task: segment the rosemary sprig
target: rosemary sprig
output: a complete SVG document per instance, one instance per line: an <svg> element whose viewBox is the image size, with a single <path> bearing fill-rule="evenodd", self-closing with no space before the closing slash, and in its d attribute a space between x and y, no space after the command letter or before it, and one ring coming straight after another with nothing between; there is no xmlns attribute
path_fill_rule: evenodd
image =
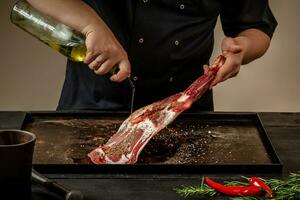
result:
<svg viewBox="0 0 300 200"><path fill-rule="evenodd" d="M208 186L208 185L204 183L204 177L202 177L201 185L191 186L179 188L175 188L176 193L180 195L181 196L186 197L198 195L199 196L211 196L211 197L216 195L217 193L217 191L216 191Z"/></svg>
<svg viewBox="0 0 300 200"><path fill-rule="evenodd" d="M274 197L268 199L273 200L295 200L300 199L300 172L297 173L290 173L287 179L288 180L270 179L264 179L260 178L270 187L271 187L274 193ZM204 179L202 176L202 180L201 185L183 187L175 189L176 193L183 197L198 196L210 196L210 197L219 195L221 194L217 192L206 184L204 183ZM245 197L232 197L229 199L234 200L264 200L265 198L264 197L252 196L249 196ZM227 185L248 185L248 183L237 181L228 181L224 184ZM250 179L246 177L245 177L242 177L248 180Z"/></svg>

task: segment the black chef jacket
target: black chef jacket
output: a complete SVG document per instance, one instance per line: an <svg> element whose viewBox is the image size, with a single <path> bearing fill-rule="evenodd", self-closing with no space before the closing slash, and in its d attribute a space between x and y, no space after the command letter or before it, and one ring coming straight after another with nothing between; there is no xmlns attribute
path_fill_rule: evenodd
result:
<svg viewBox="0 0 300 200"><path fill-rule="evenodd" d="M214 28L219 15L225 35L233 37L245 29L254 28L260 29L271 37L277 23L270 10L267 0L85 0L89 5L98 13L111 29L128 54L132 69L131 77L135 84L136 90L134 105L135 109L183 90L203 73L202 65L207 63L212 53L214 41ZM98 76L83 63L68 61L65 81L57 110L129 110L131 97L131 88L127 81L120 83L115 83L109 80L110 75ZM213 110L213 100L212 91L208 91L191 108L195 110Z"/></svg>

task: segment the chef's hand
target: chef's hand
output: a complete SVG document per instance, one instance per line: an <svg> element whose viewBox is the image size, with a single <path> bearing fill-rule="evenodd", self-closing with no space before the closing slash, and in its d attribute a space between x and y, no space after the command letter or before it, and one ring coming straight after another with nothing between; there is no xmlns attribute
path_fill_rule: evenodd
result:
<svg viewBox="0 0 300 200"><path fill-rule="evenodd" d="M87 54L84 60L84 63L88 64L89 68L97 74L102 75L107 73L111 71L116 65L119 69L119 71L111 76L111 80L116 82L120 82L124 80L130 76L131 68L126 51L123 48L109 28L103 23L93 25L92 24L85 27L84 32L86 39Z"/></svg>
<svg viewBox="0 0 300 200"><path fill-rule="evenodd" d="M241 64L247 64L252 61L264 55L268 48L270 44L270 37L265 33L260 30L256 29L248 29L241 32L234 38L227 37L222 41L222 45L221 47L223 54L226 58L224 65L220 68L216 76L211 85L211 87L227 79L237 75L239 72ZM204 66L204 73L207 73L208 69L208 66Z"/></svg>
<svg viewBox="0 0 300 200"><path fill-rule="evenodd" d="M239 45L239 42L235 40L236 39L230 37L226 37L222 42L221 48L224 56L226 57L226 60L224 64L219 70L215 78L212 82L210 86L210 88L221 82L226 80L235 76L239 73L240 67L242 63L244 54L243 50L242 45ZM204 73L207 73L208 67L206 64L204 67Z"/></svg>

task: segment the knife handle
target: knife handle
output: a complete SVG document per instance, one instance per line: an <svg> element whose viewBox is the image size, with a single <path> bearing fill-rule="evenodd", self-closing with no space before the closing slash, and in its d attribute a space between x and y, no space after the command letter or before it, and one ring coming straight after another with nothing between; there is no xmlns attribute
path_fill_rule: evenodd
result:
<svg viewBox="0 0 300 200"><path fill-rule="evenodd" d="M56 182L42 175L36 171L37 170L32 169L32 180L37 183L43 186L49 190L59 195L64 197L65 200L84 200L83 195L80 191L76 190L71 190Z"/></svg>

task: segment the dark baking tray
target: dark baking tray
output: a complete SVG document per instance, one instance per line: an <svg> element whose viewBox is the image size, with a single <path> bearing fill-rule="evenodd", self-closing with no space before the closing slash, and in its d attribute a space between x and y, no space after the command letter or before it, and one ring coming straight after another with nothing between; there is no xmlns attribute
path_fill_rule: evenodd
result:
<svg viewBox="0 0 300 200"><path fill-rule="evenodd" d="M37 134L37 139L34 157L34 167L42 173L116 173L125 174L166 173L234 173L281 173L282 165L268 137L257 113L226 113L222 112L188 113L183 113L171 124L163 130L148 143L142 152L137 163L133 165L95 165L91 163L86 155L93 149L107 141L109 137L117 131L120 124L128 117L130 113L116 112L83 112L27 112L22 128Z"/></svg>

